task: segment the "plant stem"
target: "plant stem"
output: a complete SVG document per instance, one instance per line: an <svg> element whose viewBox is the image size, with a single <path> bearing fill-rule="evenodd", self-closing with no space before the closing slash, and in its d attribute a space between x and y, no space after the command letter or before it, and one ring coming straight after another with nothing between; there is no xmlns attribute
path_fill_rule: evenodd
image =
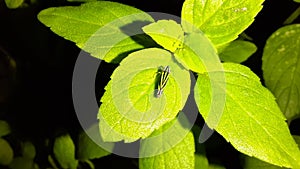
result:
<svg viewBox="0 0 300 169"><path fill-rule="evenodd" d="M297 18L300 14L300 5L289 17L285 20L283 24L285 25L290 24L296 19L297 19Z"/></svg>
<svg viewBox="0 0 300 169"><path fill-rule="evenodd" d="M89 165L91 169L95 169L95 167L93 163L89 160L85 160L84 162L85 162Z"/></svg>
<svg viewBox="0 0 300 169"><path fill-rule="evenodd" d="M50 154L48 157L48 161L50 164L54 169L58 169L58 168L55 163L52 157L51 156Z"/></svg>

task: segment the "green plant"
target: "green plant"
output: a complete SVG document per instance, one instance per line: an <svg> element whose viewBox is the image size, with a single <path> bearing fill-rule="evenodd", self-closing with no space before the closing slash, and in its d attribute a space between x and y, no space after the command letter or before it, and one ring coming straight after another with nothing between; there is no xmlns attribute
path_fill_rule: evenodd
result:
<svg viewBox="0 0 300 169"><path fill-rule="evenodd" d="M160 139L150 142L141 142L139 168L223 168L208 162L202 147L198 143L197 139L201 130L195 127L193 132L182 126L177 117L181 114L190 94L193 93L198 109L206 124L225 138L235 149L244 154L245 168L278 168L283 167L300 169L300 152L296 143L300 144L298 136L291 136L286 120L290 122L299 117L300 111L299 90L300 76L298 76L300 67L299 40L300 24L291 24L293 19L285 26L276 31L267 41L262 57L263 61L263 75L266 88L262 85L257 75L241 63L246 60L256 51L256 47L243 32L253 22L255 17L262 8L263 0L247 0L242 3L237 0L213 1L185 0L181 14L181 23L171 20L157 20L147 13L133 7L114 2L102 1L85 3L78 6L55 7L43 10L38 15L38 19L55 33L75 43L80 48L95 57L111 64L120 64L114 71L102 97L98 115L100 136L106 142L116 142L123 141L128 143L163 135ZM90 159L106 156L110 153L98 147L83 133L79 139L82 146L78 146L78 154L79 158L75 159L75 148L70 135L57 137L54 142L54 156L61 168L75 168L79 166L78 160L89 164L92 169L93 164ZM157 87L159 80L159 68L169 66L171 70L168 82L161 97L157 98L153 92ZM190 90L192 78L190 72L194 73L197 77L194 90ZM54 159L49 155L49 160L53 168L58 168ZM184 138L179 143L177 137ZM154 152L155 156L146 157ZM93 149L99 149L93 154ZM10 163L8 159L4 164ZM299 12L293 15L299 16ZM155 149L163 147L166 149ZM173 131L168 133L169 129Z"/></svg>

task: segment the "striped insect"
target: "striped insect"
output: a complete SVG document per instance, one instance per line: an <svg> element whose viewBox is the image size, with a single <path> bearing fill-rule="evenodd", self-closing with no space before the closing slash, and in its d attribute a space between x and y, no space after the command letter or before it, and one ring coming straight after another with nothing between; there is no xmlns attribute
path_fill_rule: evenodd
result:
<svg viewBox="0 0 300 169"><path fill-rule="evenodd" d="M156 94L156 97L159 97L157 98L161 97L163 91L168 81L170 72L170 68L171 67L167 66L163 69L165 70L162 70L159 83L158 86L158 90Z"/></svg>

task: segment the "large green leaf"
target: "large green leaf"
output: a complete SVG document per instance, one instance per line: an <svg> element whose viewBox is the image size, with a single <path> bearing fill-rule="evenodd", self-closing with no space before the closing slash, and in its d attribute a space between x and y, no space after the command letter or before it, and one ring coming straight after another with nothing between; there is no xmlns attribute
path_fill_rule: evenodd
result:
<svg viewBox="0 0 300 169"><path fill-rule="evenodd" d="M11 132L10 129L9 125L6 121L0 120L0 137L7 135Z"/></svg>
<svg viewBox="0 0 300 169"><path fill-rule="evenodd" d="M11 147L7 141L1 138L0 139L0 165L6 165L10 164L13 159L13 151Z"/></svg>
<svg viewBox="0 0 300 169"><path fill-rule="evenodd" d="M145 140L147 141L141 143L140 153L143 157L147 154L152 154L152 152L163 152L159 155L142 158L139 159L139 169L155 169L159 168L170 169L194 169L195 162L194 155L195 150L194 139L193 134L181 125L179 121L180 120L176 120L176 119L166 124L159 129L152 133L149 137L151 141ZM173 144L180 138L182 139L177 144ZM174 125L175 126L170 131L170 127ZM164 151L167 148L171 148L165 152ZM150 138L154 138L153 140ZM185 135L182 134L185 133Z"/></svg>
<svg viewBox="0 0 300 169"><path fill-rule="evenodd" d="M284 117L277 104L276 104L274 96L265 88L261 84L258 77L246 67L238 64L230 63L223 64L225 70L226 84L223 89L226 93L225 106L220 120L215 130L219 133L239 151L250 156L253 156L264 161L280 166L300 168L300 152L296 144L291 135ZM199 74L195 88L195 99L201 114L209 126L215 123L213 119L206 120L209 114L211 104L216 104L211 102L211 93L212 89L210 84L210 80L206 74ZM217 74L225 72L213 72Z"/></svg>
<svg viewBox="0 0 300 169"><path fill-rule="evenodd" d="M118 63L129 52L140 49L145 47L155 45L150 38L144 35L135 36L131 38L130 35L140 34L144 32L140 29L145 25L154 21L151 16L135 8L115 2L101 1L97 2L86 3L76 7L58 7L45 9L38 14L38 18L42 23L51 28L52 31L68 40L75 42L77 46L88 52L93 56L104 60L110 62Z"/></svg>
<svg viewBox="0 0 300 169"><path fill-rule="evenodd" d="M147 34L153 39L160 45L166 49L172 52L176 51L177 49L182 47L181 43L182 44L183 43L184 33L182 29L181 25L177 24L175 21L171 20L160 20L156 22L143 27L143 31Z"/></svg>
<svg viewBox="0 0 300 169"><path fill-rule="evenodd" d="M283 27L278 30L271 35L267 41L263 54L263 65L262 63L263 74L266 86L270 89L277 99L279 106L287 118L289 120L290 120L300 115L300 50L300 24L296 24Z"/></svg>
<svg viewBox="0 0 300 169"><path fill-rule="evenodd" d="M236 0L185 0L182 9L182 22L183 28L185 32L193 32L199 29L204 32L213 43L214 45L219 46L227 43L236 39L238 35L250 25L254 20L254 18L257 14L262 8L262 4L264 0L242 0L244 1Z"/></svg>
<svg viewBox="0 0 300 169"><path fill-rule="evenodd" d="M56 158L59 163L63 169L76 169L78 164L78 162L75 158L75 146L70 136L68 135L65 135L58 137L55 139L53 151Z"/></svg>
<svg viewBox="0 0 300 169"><path fill-rule="evenodd" d="M150 135L154 130L159 128L164 124L174 118L183 107L186 101L190 91L190 81L189 72L185 69L177 62L175 60L171 53L163 49L151 48L132 53L121 62L119 67L114 72L111 77L111 80L106 87L106 91L101 99L102 103L97 117L100 119L100 132L104 141L116 141L125 140L125 142L131 142L140 138L144 138ZM157 85L160 77L159 72L168 65L171 70L168 81L161 97L159 99L156 95L157 91Z"/></svg>
<svg viewBox="0 0 300 169"><path fill-rule="evenodd" d="M229 62L240 63L246 61L252 54L256 52L257 48L254 44L248 41L238 40L236 40L228 44L222 51L219 56L222 61Z"/></svg>

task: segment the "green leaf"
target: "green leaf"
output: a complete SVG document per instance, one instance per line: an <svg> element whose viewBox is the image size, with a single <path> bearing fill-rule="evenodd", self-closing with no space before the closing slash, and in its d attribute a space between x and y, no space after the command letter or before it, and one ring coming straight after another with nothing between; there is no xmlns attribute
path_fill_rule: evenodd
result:
<svg viewBox="0 0 300 169"><path fill-rule="evenodd" d="M6 6L11 9L14 9L19 7L23 4L24 0L5 0Z"/></svg>
<svg viewBox="0 0 300 169"><path fill-rule="evenodd" d="M223 50L219 55L221 60L225 62L229 62L240 63L246 61L250 56L256 52L257 48L253 43L246 41L240 40L236 40L232 42L227 46Z"/></svg>
<svg viewBox="0 0 300 169"><path fill-rule="evenodd" d="M256 158L251 157L247 156L246 158L245 156L245 162L243 166L244 169L286 169L288 168L282 167L280 167L267 163Z"/></svg>
<svg viewBox="0 0 300 169"><path fill-rule="evenodd" d="M256 158L251 157L247 156L245 156L244 163L244 169L285 169L285 167L281 167L275 166L271 164L267 163ZM300 147L300 136L293 136L294 139L298 145L299 149Z"/></svg>
<svg viewBox="0 0 300 169"><path fill-rule="evenodd" d="M11 131L10 130L9 124L5 121L1 120L0 121L0 137L6 136L6 135L10 134Z"/></svg>
<svg viewBox="0 0 300 169"><path fill-rule="evenodd" d="M184 33L181 27L181 25L177 24L175 21L171 20L160 20L158 21L150 24L144 27L143 26L143 31L147 34L153 39L160 45L166 49L172 52L176 51L177 49L182 47L182 42L184 37Z"/></svg>
<svg viewBox="0 0 300 169"><path fill-rule="evenodd" d="M155 169L159 168L170 169L194 169L195 162L194 155L195 150L194 139L193 134L190 132L180 124L180 121L176 119L166 124L159 129L154 132L150 135L149 140L145 140L145 141L141 143L140 154L143 156L152 152L164 152L158 155L142 158L139 159L139 169ZM174 144L178 138L182 139L176 144ZM168 131L172 125L177 126L170 129L173 131ZM165 152L164 151L166 147L171 148ZM151 138L155 138L152 141ZM182 134L185 133L185 135Z"/></svg>
<svg viewBox="0 0 300 169"><path fill-rule="evenodd" d="M293 119L300 115L300 73L299 75L300 69L300 24L296 24L283 27L278 30L271 35L267 41L264 49L262 61L263 76L266 84L267 88L270 89L275 96L278 104L281 109L289 121Z"/></svg>
<svg viewBox="0 0 300 169"><path fill-rule="evenodd" d="M254 18L262 8L262 4L265 0L246 0L242 1L238 0L185 0L182 9L182 25L185 32L193 32L199 29L204 32L207 37L211 40L213 44L217 46L217 47L230 42L237 38L239 34L243 32L254 20Z"/></svg>
<svg viewBox="0 0 300 169"><path fill-rule="evenodd" d="M35 163L34 162L32 159L30 159L23 157L17 157L15 158L14 158L12 162L9 166L11 169L37 169L39 168L37 164Z"/></svg>
<svg viewBox="0 0 300 169"><path fill-rule="evenodd" d="M54 146L53 150L55 157L63 169L75 169L77 168L78 162L75 158L75 147L73 142L70 136L68 135L64 135L59 137L58 137L55 139Z"/></svg>
<svg viewBox="0 0 300 169"><path fill-rule="evenodd" d="M183 47L176 51L174 55L175 55L176 59L186 67L191 70L198 73L202 73L206 71L208 65L206 64L209 62L219 62L219 59L215 49L211 43L205 36L203 33L192 33L185 36L184 43Z"/></svg>
<svg viewBox="0 0 300 169"><path fill-rule="evenodd" d="M111 154L110 152L112 152L113 148L113 146L109 146L110 148L109 152L105 150L98 145L97 143L105 144L101 138L99 132L99 130L98 125L93 125L92 127L85 132L82 132L79 137L78 145L78 149L77 154L79 159L83 161L85 160L99 158ZM91 137L88 135L90 135L94 138L89 138Z"/></svg>
<svg viewBox="0 0 300 169"><path fill-rule="evenodd" d="M22 156L29 159L34 159L36 154L36 151L34 145L30 142L25 142L23 143L22 144Z"/></svg>
<svg viewBox="0 0 300 169"><path fill-rule="evenodd" d="M11 147L7 141L1 138L0 139L0 165L7 165L11 163L13 159L13 151Z"/></svg>
<svg viewBox="0 0 300 169"><path fill-rule="evenodd" d="M141 28L149 23L154 22L151 16L135 8L115 2L101 1L96 2L85 3L77 7L58 7L45 9L38 14L38 18L42 23L51 28L53 32L66 39L76 43L76 45L87 52L91 53L91 55L97 58L105 60L107 62L117 63L129 53L135 50L142 49L145 47L154 46L153 41L148 37L144 35L135 35L143 33ZM130 37L130 34L137 36Z"/></svg>
<svg viewBox="0 0 300 169"><path fill-rule="evenodd" d="M102 103L98 114L98 118L100 121L100 132L104 141L109 141L113 142L123 140L126 142L131 142L140 138L144 138L150 135L154 130L159 128L167 122L175 118L178 113L184 106L190 91L190 79L189 72L178 63L175 60L171 53L165 50L156 48L151 48L132 53L121 62L119 67L115 70L111 77L112 80L109 82L105 89L106 91L101 99ZM163 91L163 94L160 98L156 97L158 80L160 76L159 72L167 65L170 67L170 71L169 79Z"/></svg>
<svg viewBox="0 0 300 169"><path fill-rule="evenodd" d="M207 158L202 154L195 154L195 169L208 169L209 166Z"/></svg>
<svg viewBox="0 0 300 169"><path fill-rule="evenodd" d="M300 167L300 152L290 133L284 117L275 101L274 96L265 88L261 84L258 77L246 67L238 64L230 63L223 64L225 71L223 72L213 72L217 74L225 73L226 81L226 86L223 86L223 90L226 92L226 96L224 109L218 124L215 129L219 133L239 151L250 156L253 156L262 160L279 166L292 167ZM214 118L207 120L209 110L212 104L211 101L211 93L210 80L206 74L199 74L195 88L195 99L201 114L209 126L216 123Z"/></svg>
<svg viewBox="0 0 300 169"><path fill-rule="evenodd" d="M300 3L300 0L294 0L294 2Z"/></svg>

